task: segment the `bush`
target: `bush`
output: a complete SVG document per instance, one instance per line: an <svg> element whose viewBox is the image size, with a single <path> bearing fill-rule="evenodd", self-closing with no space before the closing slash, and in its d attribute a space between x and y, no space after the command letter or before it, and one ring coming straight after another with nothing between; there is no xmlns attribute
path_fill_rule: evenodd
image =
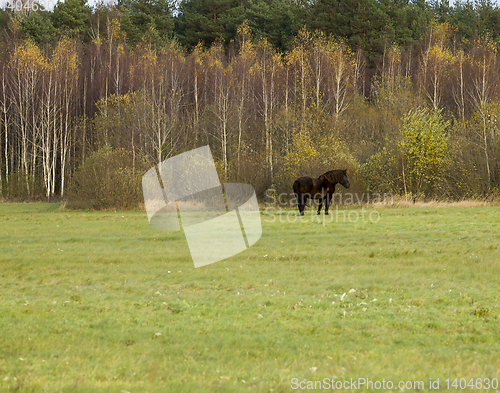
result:
<svg viewBox="0 0 500 393"><path fill-rule="evenodd" d="M404 188L403 179L401 173L401 154L397 151L393 151L383 148L383 149L370 157L370 158L362 167L366 182L369 192L380 193L404 194Z"/></svg>
<svg viewBox="0 0 500 393"><path fill-rule="evenodd" d="M405 189L413 194L423 193L429 195L438 190L440 181L448 163L449 154L448 149L448 138L446 130L449 126L449 122L445 122L441 115L441 111L428 112L420 108L414 111L410 111L404 119L401 132L402 138L399 144L399 148L403 156L403 180L405 183Z"/></svg>
<svg viewBox="0 0 500 393"><path fill-rule="evenodd" d="M113 149L106 147L96 152L85 161L75 174L69 187L67 195L68 207L99 210L108 209L136 209L143 200L142 189L142 176L151 166L144 157L136 154L134 159L133 153L124 149Z"/></svg>

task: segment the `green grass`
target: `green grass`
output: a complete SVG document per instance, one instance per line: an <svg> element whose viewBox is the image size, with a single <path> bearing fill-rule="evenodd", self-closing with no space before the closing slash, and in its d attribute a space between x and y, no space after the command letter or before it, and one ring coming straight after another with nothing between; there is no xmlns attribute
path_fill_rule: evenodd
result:
<svg viewBox="0 0 500 393"><path fill-rule="evenodd" d="M365 378L396 381L422 380L428 390L429 378L441 380L441 390L446 378L500 378L500 207L379 209L379 222L343 222L342 215L325 224L308 216L302 223L295 216L262 214L263 236L252 248L227 260L194 269L183 232L161 232L150 227L144 212L92 212L59 210L59 204L0 204L0 391L43 392L213 392L291 392L291 379L306 380ZM298 220L291 224L286 217Z"/></svg>

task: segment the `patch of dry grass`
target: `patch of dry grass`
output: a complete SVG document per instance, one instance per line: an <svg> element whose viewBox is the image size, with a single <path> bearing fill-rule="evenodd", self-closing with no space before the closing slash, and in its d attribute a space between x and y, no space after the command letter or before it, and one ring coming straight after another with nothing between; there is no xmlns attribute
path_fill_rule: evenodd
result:
<svg viewBox="0 0 500 393"><path fill-rule="evenodd" d="M371 204L374 206L384 208L436 208L457 207L461 208L472 207L487 207L500 206L500 200L491 198L477 199L465 199L457 201L447 200L426 199L423 197L416 198L415 200L410 196L404 196L394 195L380 203Z"/></svg>

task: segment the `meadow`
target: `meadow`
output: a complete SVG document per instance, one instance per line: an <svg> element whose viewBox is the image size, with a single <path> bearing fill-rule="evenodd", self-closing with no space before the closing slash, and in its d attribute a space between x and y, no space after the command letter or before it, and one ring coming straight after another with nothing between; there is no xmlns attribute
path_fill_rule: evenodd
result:
<svg viewBox="0 0 500 393"><path fill-rule="evenodd" d="M379 220L348 220L333 209L330 222L323 222L324 216L298 219L295 211L262 211L263 236L253 247L229 259L195 270L183 232L161 232L150 227L145 212L118 211L102 212L60 210L60 204L0 204L0 392L295 392L293 381L352 380L393 381L395 392L398 381L424 381L424 387L405 391L429 391L430 380L440 379L440 390L446 389L445 380L500 379L500 207L377 208ZM357 387L357 391L379 391L383 389ZM478 391L470 386L449 390ZM342 391L356 391L352 386L344 387Z"/></svg>

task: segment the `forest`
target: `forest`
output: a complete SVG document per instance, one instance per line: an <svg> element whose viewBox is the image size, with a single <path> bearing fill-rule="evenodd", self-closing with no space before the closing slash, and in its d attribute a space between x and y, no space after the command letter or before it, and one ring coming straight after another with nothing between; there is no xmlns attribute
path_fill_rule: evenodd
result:
<svg viewBox="0 0 500 393"><path fill-rule="evenodd" d="M173 155L209 144L222 182L244 182L254 186L260 199L270 189L291 194L292 181L301 175L316 176L331 169L347 168L353 192L391 193L413 198L462 199L498 199L500 190L500 104L498 48L500 41L500 8L487 0L455 3L395 0L319 0L311 2L280 0L182 0L179 4L161 0L120 0L115 4L90 6L83 0L68 0L49 10L47 3L26 1L7 4L0 14L0 200L68 200L87 208L134 208L141 200L141 176L153 165Z"/></svg>

